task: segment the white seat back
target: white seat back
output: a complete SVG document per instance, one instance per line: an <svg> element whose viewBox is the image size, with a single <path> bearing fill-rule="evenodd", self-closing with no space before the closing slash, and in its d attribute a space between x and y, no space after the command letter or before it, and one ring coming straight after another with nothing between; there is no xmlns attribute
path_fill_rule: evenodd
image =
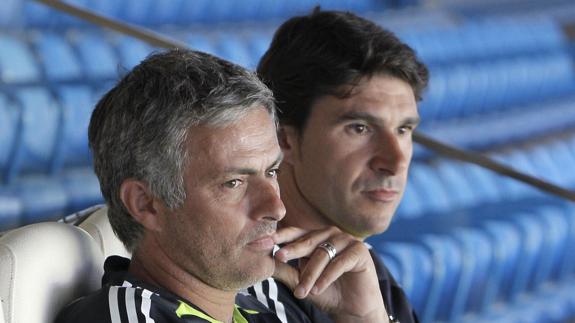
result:
<svg viewBox="0 0 575 323"><path fill-rule="evenodd" d="M131 254L126 249L122 242L117 237L113 231L107 215L108 208L104 206L88 216L79 226L89 233L99 245L105 257L112 255L119 255L124 257L131 258Z"/></svg>
<svg viewBox="0 0 575 323"><path fill-rule="evenodd" d="M82 229L68 224L51 222L44 222L30 225L10 231L0 237L0 297L5 323L52 323L60 310L74 299L99 289L103 270L104 257L98 245L90 235Z"/></svg>

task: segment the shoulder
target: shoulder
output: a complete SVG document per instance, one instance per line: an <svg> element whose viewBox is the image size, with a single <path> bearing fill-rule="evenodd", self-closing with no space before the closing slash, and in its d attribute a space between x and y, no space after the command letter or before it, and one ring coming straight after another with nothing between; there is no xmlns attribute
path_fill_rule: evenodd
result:
<svg viewBox="0 0 575 323"><path fill-rule="evenodd" d="M103 288L99 291L78 299L65 307L58 315L55 322L59 323L86 322L86 323L97 322L111 322L108 301L108 288Z"/></svg>
<svg viewBox="0 0 575 323"><path fill-rule="evenodd" d="M152 317L157 323L164 322L163 318L167 316L175 316L175 310L164 308L163 304L169 302L162 302L162 304L158 304L159 296L155 293L146 289L132 286L127 283L127 285L121 286L104 286L101 290L75 301L63 309L58 316L56 323L83 322L87 323L96 322L108 322L112 323L121 322L148 322Z"/></svg>
<svg viewBox="0 0 575 323"><path fill-rule="evenodd" d="M389 271L380 257L371 249L371 254L376 267L380 288L388 314L403 323L417 323L418 319L413 308L401 286L397 283L392 275Z"/></svg>
<svg viewBox="0 0 575 323"><path fill-rule="evenodd" d="M271 311L274 312L282 323L303 322L325 322L322 320L314 320L315 309L311 303L294 298L292 291L288 287L272 278L269 278L252 286L247 289L247 292L255 298L259 302Z"/></svg>

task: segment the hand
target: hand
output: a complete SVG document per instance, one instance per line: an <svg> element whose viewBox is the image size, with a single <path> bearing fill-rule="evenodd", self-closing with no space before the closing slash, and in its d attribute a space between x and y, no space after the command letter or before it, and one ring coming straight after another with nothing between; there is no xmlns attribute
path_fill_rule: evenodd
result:
<svg viewBox="0 0 575 323"><path fill-rule="evenodd" d="M368 249L364 243L334 227L310 232L299 228L289 227L278 230L274 236L275 244L287 244L275 253L276 265L274 277L292 289L296 298L307 298L323 311L329 314L337 322L388 322L388 317L384 305L374 264ZM337 252L336 256L331 261L326 251L317 246L323 242L328 242L336 248ZM294 259L299 259L298 267L294 267L286 263Z"/></svg>

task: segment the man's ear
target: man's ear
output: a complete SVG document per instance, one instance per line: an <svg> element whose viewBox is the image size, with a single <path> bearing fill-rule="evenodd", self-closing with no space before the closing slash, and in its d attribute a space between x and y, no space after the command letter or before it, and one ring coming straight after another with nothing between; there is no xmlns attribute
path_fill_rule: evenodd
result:
<svg viewBox="0 0 575 323"><path fill-rule="evenodd" d="M159 231L161 227L159 216L159 205L149 189L147 184L141 181L134 179L127 179L120 185L120 197L126 208L133 218L147 229L153 231Z"/></svg>
<svg viewBox="0 0 575 323"><path fill-rule="evenodd" d="M291 165L296 160L299 158L299 131L295 127L291 126L281 125L278 130L278 140L284 156L283 162Z"/></svg>

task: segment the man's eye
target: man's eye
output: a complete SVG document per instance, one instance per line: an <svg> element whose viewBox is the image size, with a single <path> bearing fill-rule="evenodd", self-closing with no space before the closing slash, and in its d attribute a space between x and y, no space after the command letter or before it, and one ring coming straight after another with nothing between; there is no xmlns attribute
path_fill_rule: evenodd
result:
<svg viewBox="0 0 575 323"><path fill-rule="evenodd" d="M268 177L274 178L278 178L277 177L280 172L280 170L278 169L272 169L267 172Z"/></svg>
<svg viewBox="0 0 575 323"><path fill-rule="evenodd" d="M405 134L411 132L413 129L413 127L409 126L403 126L398 128L398 133L401 134Z"/></svg>
<svg viewBox="0 0 575 323"><path fill-rule="evenodd" d="M351 131L356 134L364 134L366 133L370 130L368 126L363 124L352 124L347 126L347 128Z"/></svg>
<svg viewBox="0 0 575 323"><path fill-rule="evenodd" d="M225 188L236 188L240 186L243 182L241 180L237 179L233 179L233 180L228 181L223 184Z"/></svg>

